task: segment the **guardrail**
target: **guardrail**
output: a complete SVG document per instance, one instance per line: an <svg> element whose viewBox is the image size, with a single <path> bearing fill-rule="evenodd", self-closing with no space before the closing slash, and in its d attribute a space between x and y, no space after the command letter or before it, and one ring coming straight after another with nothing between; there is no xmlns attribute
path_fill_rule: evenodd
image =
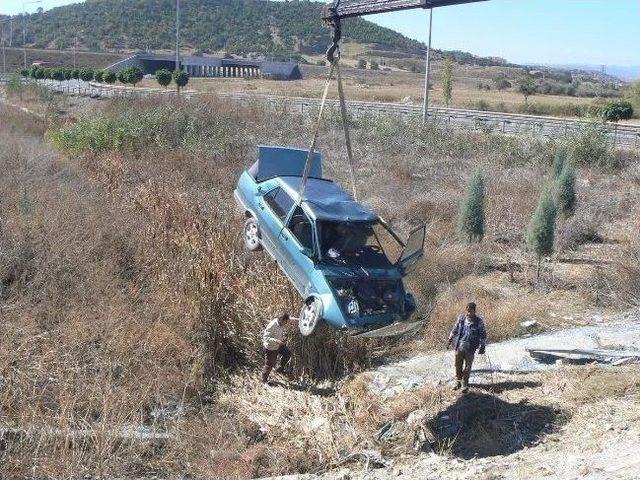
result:
<svg viewBox="0 0 640 480"><path fill-rule="evenodd" d="M455 128L487 131L515 135L528 135L552 138L563 138L575 133L594 123L590 121L531 115L436 107L430 107L429 112L429 120ZM40 85L52 91L68 95L87 96L92 98L167 95L177 95L176 90L168 89L118 86L79 81L59 82L52 80L40 80ZM245 93L221 93L215 95L239 102L261 102L272 107L291 108L302 113L310 109L317 109L321 101L317 98L280 96ZM422 117L422 107L418 105L361 101L348 101L349 112L355 115L397 115L407 117ZM623 125L602 123L597 125L604 130L614 146L640 148L640 125ZM187 98L200 95L211 95L210 93L184 89L180 93ZM338 101L330 99L327 104L331 108L338 108ZM6 81L7 77L0 76L0 81Z"/></svg>
<svg viewBox="0 0 640 480"><path fill-rule="evenodd" d="M472 110L433 107L429 109L429 120L452 127L488 131L507 134L541 136L551 138L564 138L593 124L593 122L582 120L572 120L559 118ZM393 114L408 117L422 117L422 106L406 104L358 101L348 101L349 111L353 114ZM291 97L238 93L220 94L220 96L238 101L254 101L259 100L275 106L287 105L303 112L307 109L319 107L320 99L299 97ZM623 125L599 123L598 127L603 129L615 146L640 148L640 125ZM328 105L338 109L338 100L328 100Z"/></svg>

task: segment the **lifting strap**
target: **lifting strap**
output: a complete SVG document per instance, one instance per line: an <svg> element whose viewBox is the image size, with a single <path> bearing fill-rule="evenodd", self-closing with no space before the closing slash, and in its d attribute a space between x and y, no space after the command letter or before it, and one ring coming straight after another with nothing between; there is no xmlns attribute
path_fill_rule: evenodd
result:
<svg viewBox="0 0 640 480"><path fill-rule="evenodd" d="M347 110L342 79L339 64L339 52L334 56L335 49L332 53L330 66L322 97L312 140L308 151L302 178L298 193L298 206L302 202L304 190L305 190L318 137L323 113L327 100L329 88L335 70L337 81L341 116L344 129L345 140L352 184L352 191L354 200L357 200L357 196L355 171L352 148L349 129Z"/></svg>

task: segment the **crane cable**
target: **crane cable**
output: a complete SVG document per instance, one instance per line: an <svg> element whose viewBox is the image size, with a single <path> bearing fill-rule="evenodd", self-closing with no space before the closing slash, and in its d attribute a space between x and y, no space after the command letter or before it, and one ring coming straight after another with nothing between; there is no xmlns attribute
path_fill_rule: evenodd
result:
<svg viewBox="0 0 640 480"><path fill-rule="evenodd" d="M318 137L322 118L328 95L330 85L335 71L337 81L339 101L343 126L352 186L352 192L354 200L357 200L355 169L352 146L349 128L349 121L346 104L342 79L339 65L340 55L338 43L336 39L330 48L327 55L330 62L329 71L323 93L312 139L308 152L298 193L298 206L302 202L304 190L305 190Z"/></svg>

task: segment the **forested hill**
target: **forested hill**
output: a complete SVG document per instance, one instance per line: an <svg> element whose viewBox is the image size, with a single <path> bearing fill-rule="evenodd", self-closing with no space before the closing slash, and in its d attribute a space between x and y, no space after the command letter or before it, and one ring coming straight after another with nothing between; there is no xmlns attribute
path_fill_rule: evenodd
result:
<svg viewBox="0 0 640 480"><path fill-rule="evenodd" d="M329 45L329 31L321 22L321 11L326 2L293 1L277 2L262 0L181 0L182 41L185 46L204 52L224 50L234 54L256 54L277 57L293 57L301 53L320 53ZM27 45L39 48L70 48L78 35L78 44L92 50L105 50L172 49L175 44L175 0L88 0L83 3L60 7L27 16ZM359 18L345 20L344 25L344 38L358 43L374 43L388 49L409 52L421 49L421 44L398 33ZM21 21L14 21L13 46L20 46L22 41Z"/></svg>

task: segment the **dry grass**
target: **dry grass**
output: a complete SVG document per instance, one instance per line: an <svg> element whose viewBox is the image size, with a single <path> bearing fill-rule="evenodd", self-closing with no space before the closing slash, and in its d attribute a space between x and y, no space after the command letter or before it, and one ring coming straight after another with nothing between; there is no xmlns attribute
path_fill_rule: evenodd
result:
<svg viewBox="0 0 640 480"><path fill-rule="evenodd" d="M283 309L296 311L300 305L283 275L265 256L246 256L239 240L240 217L234 218L230 192L238 175L253 159L256 143L278 143L304 146L312 117L267 111L257 104L243 109L212 99L208 102L168 104L156 101L106 103L101 110L80 115L77 124L49 132L67 156L56 156L42 140L44 124L26 115L3 110L0 191L0 310L3 334L0 340L0 411L3 425L23 431L5 441L0 472L6 477L174 476L237 478L296 471L314 471L335 461L344 453L371 445L373 432L389 419L404 419L414 408L436 410L452 399L438 390L424 389L387 403L372 396L360 376L333 392L310 387L312 380L341 377L367 368L376 354L383 354L391 343L354 341L326 331L316 339L302 340L291 334L295 369L303 390L263 389L254 379L261 359L259 332L266 321ZM430 224L426 264L409 280L423 309L432 301L436 306L425 344L440 347L461 307L473 296L488 319L492 341L517 334L520 320L540 313L521 300L536 298L526 284L517 284L507 293L486 283L495 256L521 252L521 235L551 157L554 144L421 127L391 119L361 119L354 124L361 198L381 211L402 232L422 220ZM488 173L488 235L481 247L460 244L456 231L457 203L468 176L479 165ZM345 182L347 175L338 125L323 130L321 143L329 175ZM580 190L598 199L611 189L611 175L584 167L580 172L591 181ZM121 431L139 426L171 435L166 439L123 441ZM103 136L82 133L90 125ZM621 180L617 188L637 188ZM495 272L506 284L508 275ZM113 128L121 141L113 142Z"/></svg>

